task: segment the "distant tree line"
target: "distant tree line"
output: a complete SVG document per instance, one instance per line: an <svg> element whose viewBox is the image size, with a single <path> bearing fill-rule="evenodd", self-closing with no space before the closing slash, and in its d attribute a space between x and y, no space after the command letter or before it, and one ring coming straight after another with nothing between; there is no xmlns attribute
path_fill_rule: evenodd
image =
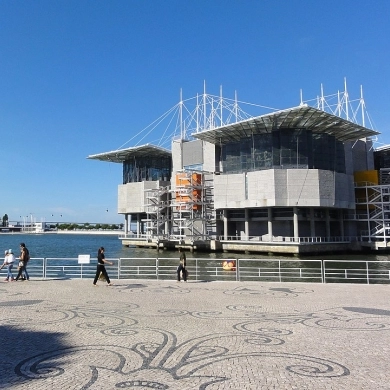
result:
<svg viewBox="0 0 390 390"><path fill-rule="evenodd" d="M98 223L94 224L86 223L81 224L75 223L64 223L60 224L58 223L54 225L50 225L50 229L67 230L116 230L123 229L124 224L102 224Z"/></svg>

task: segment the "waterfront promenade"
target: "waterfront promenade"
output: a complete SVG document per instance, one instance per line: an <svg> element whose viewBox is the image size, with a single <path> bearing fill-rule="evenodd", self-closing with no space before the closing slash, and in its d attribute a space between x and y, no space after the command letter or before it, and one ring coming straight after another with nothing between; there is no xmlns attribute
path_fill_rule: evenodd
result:
<svg viewBox="0 0 390 390"><path fill-rule="evenodd" d="M113 280L114 286L109 287L99 280L98 287L93 287L91 279L63 280L38 280L26 282L0 283L0 346L0 389L208 389L303 389L330 390L389 389L390 318L389 297L390 285L323 284L299 283L185 282L145 280Z"/></svg>

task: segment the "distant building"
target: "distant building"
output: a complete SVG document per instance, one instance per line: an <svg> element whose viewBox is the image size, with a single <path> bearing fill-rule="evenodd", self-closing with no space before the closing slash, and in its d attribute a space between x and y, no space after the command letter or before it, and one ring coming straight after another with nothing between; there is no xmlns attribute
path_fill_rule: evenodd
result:
<svg viewBox="0 0 390 390"><path fill-rule="evenodd" d="M118 213L125 216L125 234L121 237L123 244L161 248L186 247L192 250L266 252L296 254L359 249L365 246L373 249L386 248L390 233L390 147L374 150L371 138L379 133L342 116L342 101L335 112L327 112L321 107L312 107L302 102L299 106L244 119L238 116L227 121L222 121L222 97L219 108L210 109L206 115L206 95L203 107L200 101L192 118L198 118L189 137L182 122L180 136L171 139L171 150L149 144L88 156L88 158L123 164L123 177L118 189ZM237 104L230 111L237 114ZM135 226L134 232L130 232L130 226Z"/></svg>

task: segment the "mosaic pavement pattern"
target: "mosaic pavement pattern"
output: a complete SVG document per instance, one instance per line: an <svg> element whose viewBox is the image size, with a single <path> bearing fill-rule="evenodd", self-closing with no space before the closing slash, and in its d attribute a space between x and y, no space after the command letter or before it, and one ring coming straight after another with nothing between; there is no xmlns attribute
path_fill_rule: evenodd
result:
<svg viewBox="0 0 390 390"><path fill-rule="evenodd" d="M390 327L389 286L343 285L329 285L294 283L181 282L119 280L110 288L100 281L95 288L90 280L35 280L28 282L0 283L0 389L208 389L390 389L388 369L390 346Z"/></svg>

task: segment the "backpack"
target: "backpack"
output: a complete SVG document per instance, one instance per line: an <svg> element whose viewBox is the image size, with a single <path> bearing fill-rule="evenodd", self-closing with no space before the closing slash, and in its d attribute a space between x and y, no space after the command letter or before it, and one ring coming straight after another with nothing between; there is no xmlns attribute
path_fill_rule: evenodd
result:
<svg viewBox="0 0 390 390"><path fill-rule="evenodd" d="M25 255L24 262L26 263L28 262L30 258L29 251L26 247L24 250L25 250Z"/></svg>

